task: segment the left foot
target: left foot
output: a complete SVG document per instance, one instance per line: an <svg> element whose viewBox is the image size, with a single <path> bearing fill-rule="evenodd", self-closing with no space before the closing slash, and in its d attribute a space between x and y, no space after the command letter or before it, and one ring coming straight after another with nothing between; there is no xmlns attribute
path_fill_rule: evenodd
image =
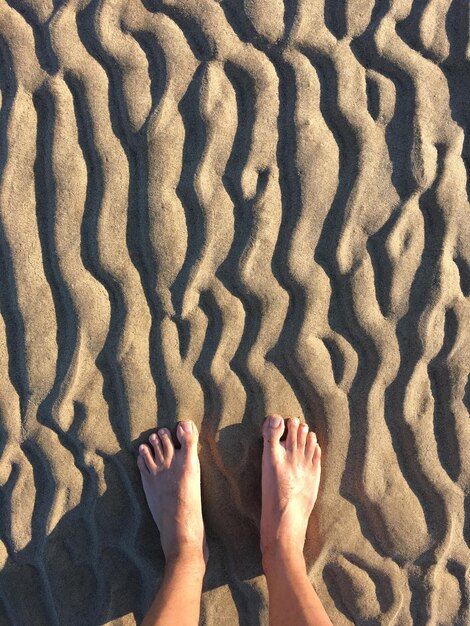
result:
<svg viewBox="0 0 470 626"><path fill-rule="evenodd" d="M164 428L149 436L150 445L142 444L139 449L139 455L137 462L140 471L143 487L151 513L160 533L161 543L167 562L181 558L186 558L206 564L209 554L205 537L202 513L200 473L200 465L197 450L198 432L194 423L190 421L178 423L177 436L182 448L177 451L172 443L169 430Z"/></svg>

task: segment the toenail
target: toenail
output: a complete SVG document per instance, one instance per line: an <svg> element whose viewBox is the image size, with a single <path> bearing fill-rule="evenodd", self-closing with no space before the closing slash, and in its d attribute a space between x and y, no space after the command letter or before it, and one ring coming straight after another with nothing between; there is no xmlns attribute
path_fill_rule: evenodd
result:
<svg viewBox="0 0 470 626"><path fill-rule="evenodd" d="M181 422L180 423L182 428L184 432L188 433L191 432L192 428L191 422L187 421L183 421Z"/></svg>
<svg viewBox="0 0 470 626"><path fill-rule="evenodd" d="M308 430L308 425L304 423L303 422L302 427L304 430Z"/></svg>
<svg viewBox="0 0 470 626"><path fill-rule="evenodd" d="M281 422L281 417L277 416L271 416L269 421L269 425L273 428L277 428L280 426Z"/></svg>
<svg viewBox="0 0 470 626"><path fill-rule="evenodd" d="M145 446L143 445L141 445L139 449L142 454L145 453Z"/></svg>
<svg viewBox="0 0 470 626"><path fill-rule="evenodd" d="M150 437L151 442L152 441L155 441L157 436L156 435L154 432Z"/></svg>
<svg viewBox="0 0 470 626"><path fill-rule="evenodd" d="M298 425L299 423L299 419L297 418L292 418L291 420L294 425Z"/></svg>
<svg viewBox="0 0 470 626"><path fill-rule="evenodd" d="M165 429L161 429L160 431L159 429L159 435L162 436L167 434L167 431Z"/></svg>

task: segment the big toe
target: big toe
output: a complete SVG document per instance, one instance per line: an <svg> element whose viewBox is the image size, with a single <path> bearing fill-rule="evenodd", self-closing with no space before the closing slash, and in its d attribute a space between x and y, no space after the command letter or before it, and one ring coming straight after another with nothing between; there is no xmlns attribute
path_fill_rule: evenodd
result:
<svg viewBox="0 0 470 626"><path fill-rule="evenodd" d="M177 436L179 441L181 445L182 450L189 453L196 453L197 449L198 433L196 425L191 421L183 421L178 423L177 432Z"/></svg>
<svg viewBox="0 0 470 626"><path fill-rule="evenodd" d="M284 431L284 422L283 418L279 415L274 414L268 417L265 421L263 425L263 435L265 447L273 449L278 446Z"/></svg>

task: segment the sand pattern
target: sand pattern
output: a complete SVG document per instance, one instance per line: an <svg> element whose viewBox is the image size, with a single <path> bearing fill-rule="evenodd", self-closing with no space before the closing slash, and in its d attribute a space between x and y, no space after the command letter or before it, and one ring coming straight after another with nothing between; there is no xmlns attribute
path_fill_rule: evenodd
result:
<svg viewBox="0 0 470 626"><path fill-rule="evenodd" d="M324 452L321 491L306 543L310 576L336 625L470 624L470 330L469 124L470 120L469 9L466 0L285 0L70 0L0 0L0 624L62 625L133 624L141 620L162 574L164 560L135 464L138 445L158 425L174 428L178 419L193 418L200 429L204 512L212 554L203 597L203 623L213 626L267 624L267 595L258 548L261 422L270 411L303 418L316 431Z"/></svg>

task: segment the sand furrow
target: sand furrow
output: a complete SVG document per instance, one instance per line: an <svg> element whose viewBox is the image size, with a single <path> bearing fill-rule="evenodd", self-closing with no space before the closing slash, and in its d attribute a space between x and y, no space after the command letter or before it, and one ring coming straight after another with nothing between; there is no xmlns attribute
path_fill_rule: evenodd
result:
<svg viewBox="0 0 470 626"><path fill-rule="evenodd" d="M87 139L82 138L84 148L88 153L88 165L94 193L89 196L88 212L91 223L96 224L96 233L92 233L88 245L96 247L96 256L92 267L96 277L107 287L111 305L110 330L102 354L102 367L109 368L113 371L114 384L108 397L114 397L113 411L121 411L127 416L128 428L123 430L119 427L117 418L113 425L118 437L122 441L136 436L135 419L141 426L144 419L150 427L152 423L151 415L155 412L154 391L148 358L141 359L141 354L148 354L148 337L151 321L150 315L138 273L131 259L127 246L127 211L129 188L129 163L122 145L113 130L111 115L103 114L101 102L107 102L107 77L101 66L90 57L81 41L80 36L91 46L87 29L82 27L71 36L76 37L77 47L81 54L81 60L69 55L63 59L63 66L69 70L74 80L81 83L86 94L97 91L98 97L80 101L82 122L88 126ZM98 34L100 25L100 15L96 19ZM64 28L57 30L64 35L68 31ZM61 50L65 56L65 47Z"/></svg>
<svg viewBox="0 0 470 626"><path fill-rule="evenodd" d="M0 214L2 225L2 243L4 263L8 269L8 299L10 308L15 311L15 328L6 332L16 332L16 344L23 355L17 356L16 387L19 393L23 415L34 416L34 408L47 394L54 376L57 331L51 290L43 268L41 246L36 218L37 204L35 179L36 144L37 136L37 117L31 93L41 82L43 77L34 53L34 42L29 28L22 18L6 4L1 4L0 29L11 65L10 88L12 92L10 101L5 100L4 107L8 106L5 122L3 144L6 157L0 184ZM46 346L50 357L45 361L41 346ZM42 312L41 319L37 318L38 304ZM19 237L13 234L19 223Z"/></svg>
<svg viewBox="0 0 470 626"><path fill-rule="evenodd" d="M20 448L23 432L19 398L10 380L9 373L9 361L4 319L0 316L0 375L2 382L0 389L0 429L3 435L2 448L0 459L0 486L8 501L9 512L11 523L3 539L10 550L21 550L31 541L32 535L31 527L34 504L34 493L29 493L34 484L31 465Z"/></svg>
<svg viewBox="0 0 470 626"><path fill-rule="evenodd" d="M270 245L274 249L279 223L279 195L275 157L275 142L265 141L275 127L277 114L277 83L275 69L265 56L251 46L241 44L227 24L225 16L217 5L206 3L199 4L178 2L168 4L173 15L184 25L183 8L190 12L200 29L198 43L205 36L204 50L214 49L227 57L225 70L237 94L238 110L249 116L251 127L239 126L241 136L234 139L238 158L230 159L226 175L229 180L236 175L234 203L248 202L252 232L244 234L250 238L242 243L237 237L234 244L239 262L240 287L243 291L239 295L244 301L244 308L250 310L250 318L260 317L260 305L269 299L270 303L262 313L258 329L254 326L245 330L249 339L241 338L241 358L235 357L234 367L240 369L236 364L238 360L247 365L248 375L253 381L255 392L250 399L250 404L258 407L262 414L271 405L274 394L284 397L291 407L296 403L283 377L275 367L264 359L264 355L272 347L279 330L278 311L287 311L286 295L278 286L269 269L261 266L270 259L257 259L260 242L264 249L268 237L272 239ZM269 280L271 285L268 296L265 286ZM242 157L237 152L241 149L247 154ZM278 217L273 211L277 203ZM229 253L230 260L235 256ZM257 234L262 231L262 238Z"/></svg>
<svg viewBox="0 0 470 626"><path fill-rule="evenodd" d="M150 280L156 296L152 347L158 356L154 369L157 382L159 417L164 423L171 423L175 418L201 413L203 402L202 391L192 372L195 360L203 341L207 322L204 314L198 309L194 310L191 319L181 319L181 296L174 297L173 285L178 279L184 281L183 270L187 253L191 254L190 238L192 222L191 217L192 205L187 203L184 173L187 118L184 109L184 99L193 84L198 63L184 35L176 24L165 15L159 15L152 23L154 36L165 57L165 84L162 97L150 119L147 130L149 243L155 266L150 269ZM142 17L138 28L143 30L146 17Z"/></svg>
<svg viewBox="0 0 470 626"><path fill-rule="evenodd" d="M31 62L34 48L30 31L21 18L10 11L8 16L17 29L6 30L6 40L13 68L17 66L22 69L11 76L15 79L15 92L10 101L4 103L8 108L8 116L5 123L5 142L6 156L0 187L0 209L3 235L3 259L9 272L4 291L4 307L15 314L7 313L7 344L14 343L12 368L16 370L12 380L19 395L22 427L21 436L7 452L6 463L9 457L14 469L18 463L19 473L12 496L12 512L23 521L15 519L10 538L17 549L23 547L31 537L39 549L44 546L46 533L52 530L60 518L68 509L78 505L81 493L80 473L73 468L68 475L61 475L62 461L70 459L68 451L63 448L54 432L36 421L39 403L45 399L52 388L55 376L57 353L57 323L51 284L51 276L43 260L47 255L40 232L43 226L41 216L43 208L40 190L45 181L41 175L39 147L40 119L32 91L40 86L43 76L37 65ZM50 474L50 504L43 504L38 496L38 482L34 464L28 456L28 451L32 445L46 460L45 471ZM42 513L37 524L31 516L31 505ZM26 492L31 504L19 511ZM2 6L2 20L6 17L8 7ZM68 494L66 504L63 495ZM40 562L37 555L33 560Z"/></svg>
<svg viewBox="0 0 470 626"><path fill-rule="evenodd" d="M145 51L131 33L122 30L122 21L130 11L138 11L144 13L142 6L138 3L114 2L101 2L96 14L96 33L97 41L112 58L117 67L118 72L113 82L114 92L122 91L121 97L125 106L121 106L121 114L124 118L123 128L130 131L130 135L141 130L151 111L152 107L151 78L150 65ZM158 81L159 77L153 75L153 81Z"/></svg>
<svg viewBox="0 0 470 626"><path fill-rule="evenodd" d="M367 106L364 69L356 62L349 47L339 43L333 48L329 37L321 38L313 28L309 37L304 33L302 51L324 74L324 86L331 82L337 95L335 101L330 103L328 115L330 128L334 130L340 147L340 181L347 177L349 188L346 202L338 193L335 197L325 227L332 226L333 214L340 209L332 236L336 244L336 264L331 265L329 271L344 305L351 303L352 316L346 320L347 330L355 339L352 346L368 365L356 377L349 401L352 423L350 448L346 468L358 474L355 483L360 489L350 486L352 498L361 500L377 546L384 542L402 554L420 553L427 544L427 531L423 516L417 517L412 537L403 520L397 524L397 502L401 500L402 506L398 510L404 510L405 502L414 499L414 507L419 512L420 506L400 471L390 435L383 417L384 389L393 379L399 361L398 348L391 326L383 316L376 295L373 266L367 248L368 236L383 226L397 200L392 191L385 139L383 129L370 117ZM361 463L353 462L359 448L364 449L365 454ZM341 157L345 153L344 146L356 146L357 154L348 148L349 161ZM364 213L364 206L368 206L371 213ZM387 464L378 463L378 459L385 459ZM386 538L390 531L394 537ZM365 401L365 391L370 397ZM380 200L387 197L387 204Z"/></svg>
<svg viewBox="0 0 470 626"><path fill-rule="evenodd" d="M223 266L233 242L235 225L233 202L224 185L223 179L229 157L232 151L235 134L236 120L230 115L236 106L235 94L228 78L219 64L209 62L201 79L199 95L199 111L204 125L205 143L202 155L194 175L194 189L197 202L201 208L203 229L202 244L200 252L191 269L181 305L181 312L183 319L199 304L209 321L214 320L214 326L208 326L204 344L197 355L198 362L195 366L195 373L207 379L207 389L202 381L206 396L205 406L207 414L211 416L211 428L224 427L224 422L217 424L216 419L228 418L228 425L242 421L246 406L243 397L246 393L242 384L230 365L242 336L245 314L242 303L223 283Z"/></svg>
<svg viewBox="0 0 470 626"><path fill-rule="evenodd" d="M241 363L246 364L249 376L255 384L253 397L249 399L253 410L262 414L271 411L274 397L284 397L292 412L298 413L300 409L282 373L267 355L274 346L279 335L287 312L289 300L287 292L281 287L271 268L271 259L274 254L282 217L281 190L279 184L279 171L277 165L276 144L266 140L275 124L278 113L278 94L269 86L269 79L277 86L278 79L271 64L263 65L263 81L254 81L250 72L240 72L240 59L228 66L229 76L238 95L239 119L244 112L246 97L255 102L250 112L251 128L242 130L250 137L246 156L235 171L240 171L240 188L235 187L235 203L246 202L247 211L245 219L249 225L249 230L235 240L237 259L230 253L231 262L238 270L240 294L247 312L244 335L233 364L242 372ZM247 146L247 136L240 136L240 144ZM261 65L261 59L254 55L253 62Z"/></svg>

